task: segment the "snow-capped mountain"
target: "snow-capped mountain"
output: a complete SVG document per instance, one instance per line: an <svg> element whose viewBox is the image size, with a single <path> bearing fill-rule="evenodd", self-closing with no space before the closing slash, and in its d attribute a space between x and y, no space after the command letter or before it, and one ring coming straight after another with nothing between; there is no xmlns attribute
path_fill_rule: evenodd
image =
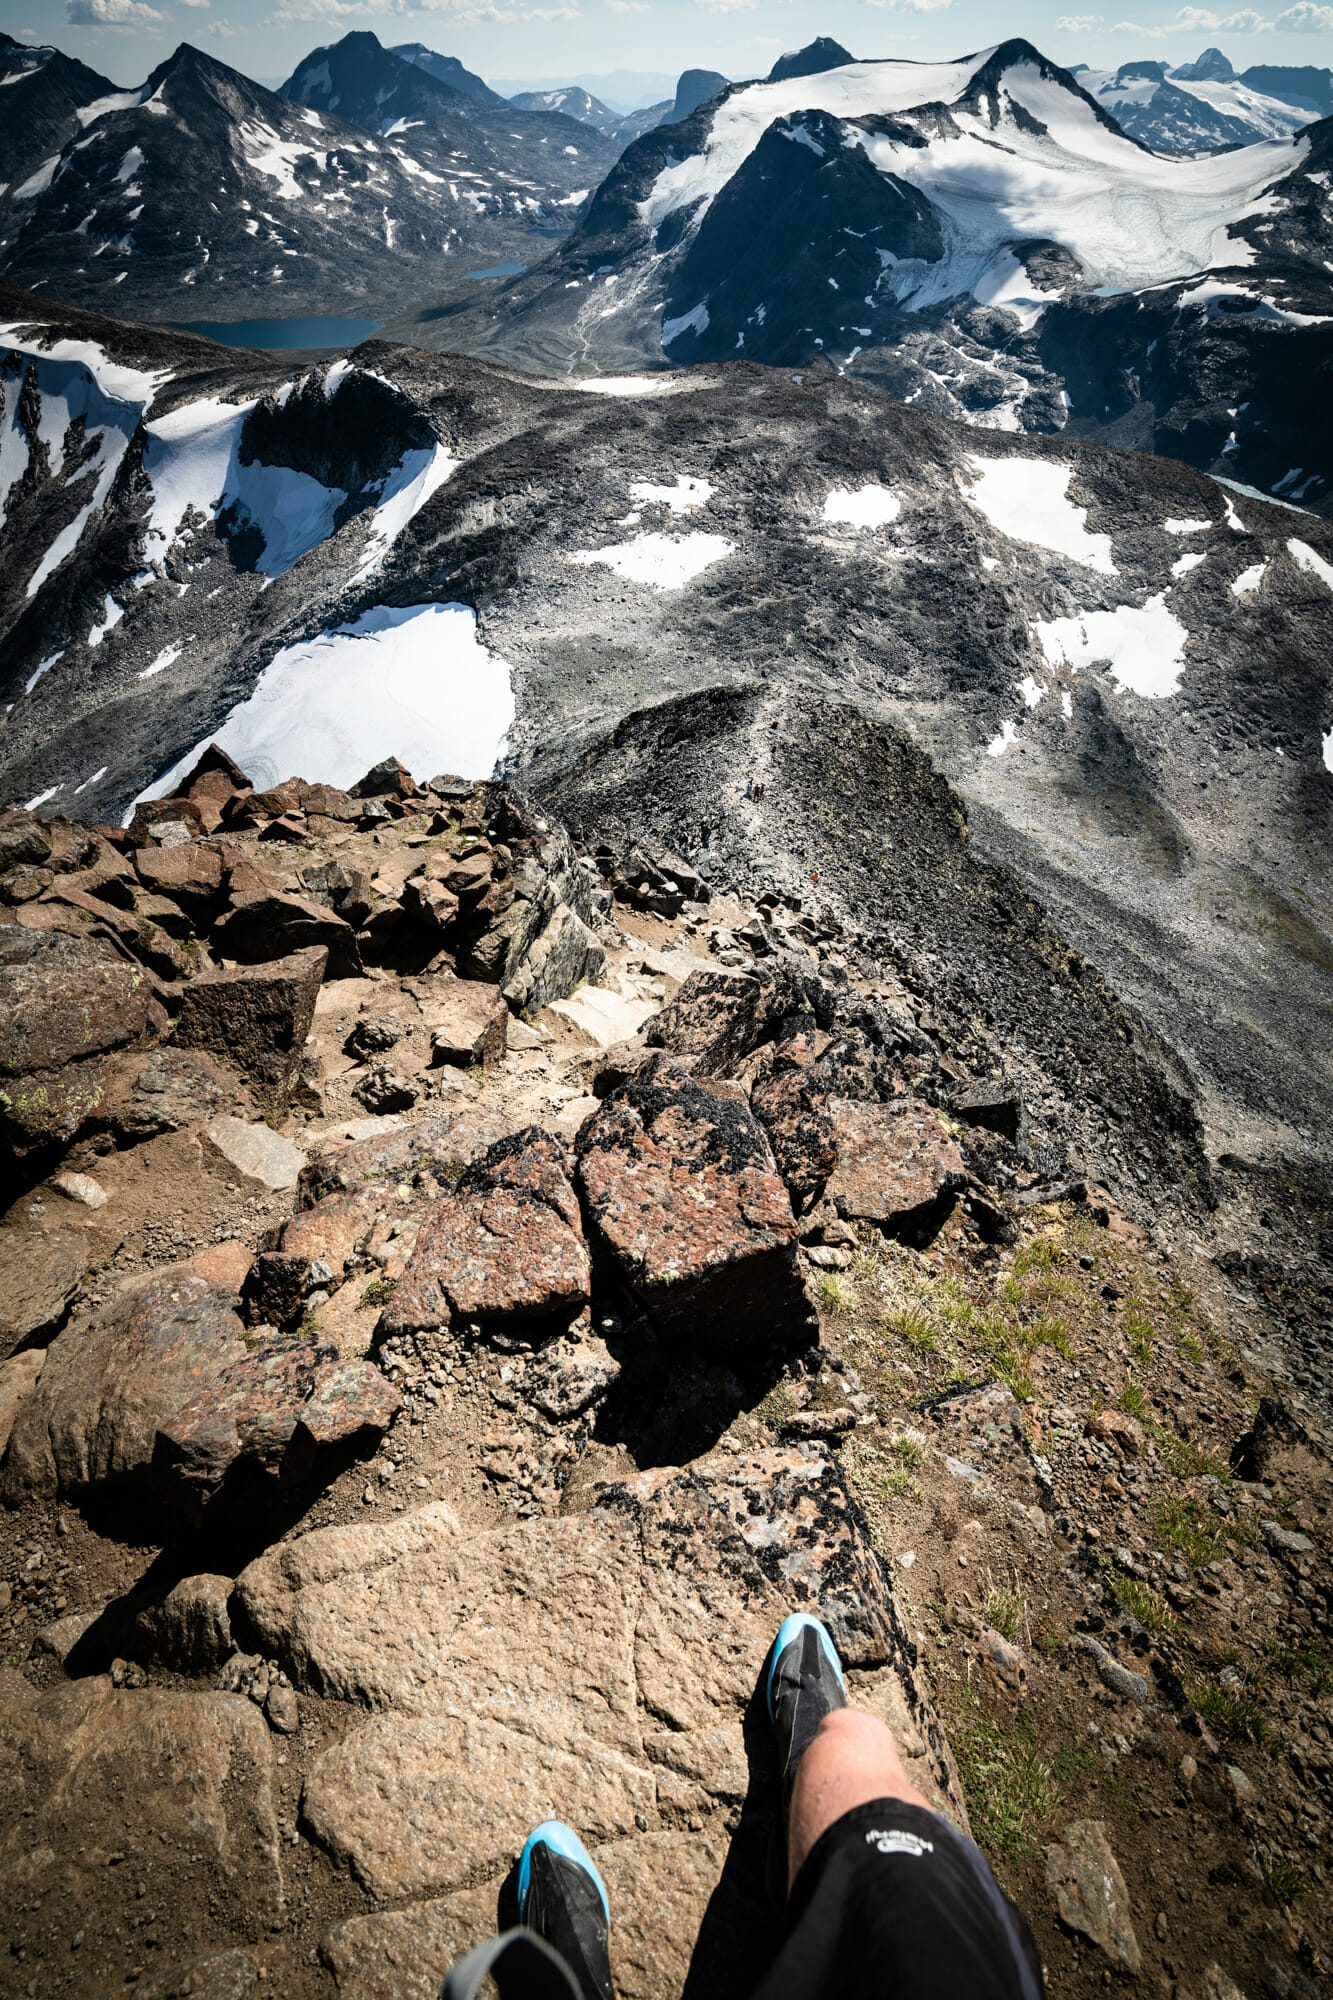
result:
<svg viewBox="0 0 1333 2000"><path fill-rule="evenodd" d="M997 429L1066 430L1175 454L1322 506L1333 474L1333 411L1306 392L1333 355L1333 228L1327 188L1333 124L1206 158L1164 158L1126 135L1098 100L1024 41L944 64L862 62L776 84L744 85L631 146L597 193L580 228L544 265L505 286L480 317L453 323L449 340L526 364L633 367L743 357L798 368L820 362L863 375L916 406Z"/></svg>
<svg viewBox="0 0 1333 2000"><path fill-rule="evenodd" d="M1312 114L1251 87L1237 77L1219 77L1207 63L1185 66L1191 72L1208 67L1209 75L1186 74L1184 70L1169 71L1163 62L1137 61L1121 65L1117 71L1094 71L1084 66L1072 73L1098 104L1111 112L1126 133L1160 153L1190 155L1250 145L1260 139L1287 137L1310 122Z"/></svg>
<svg viewBox="0 0 1333 2000"><path fill-rule="evenodd" d="M600 136L570 121L492 110L381 50L394 73L432 95L428 115L399 115L373 130L266 90L189 45L182 45L140 88L103 97L75 114L76 133L0 201L0 270L12 280L70 300L160 319L222 318L338 310L359 301L385 312L499 257L531 259L534 233L561 234L616 152Z"/></svg>
<svg viewBox="0 0 1333 2000"><path fill-rule="evenodd" d="M52 47L23 44L0 32L0 107L0 197L24 182L81 130L80 116L101 99L114 95L116 87L110 80Z"/></svg>
<svg viewBox="0 0 1333 2000"><path fill-rule="evenodd" d="M444 56L420 43L393 45L389 52L404 61L411 63L447 85L483 103L498 107L506 101L501 94L493 90L481 77L470 71L455 57Z"/></svg>
<svg viewBox="0 0 1333 2000"><path fill-rule="evenodd" d="M623 149L647 131L687 116L701 103L728 87L728 79L714 71L694 69L681 73L674 98L627 113L617 113L579 85L564 85L547 90L520 93L509 101L517 107L529 110L561 113L593 126Z"/></svg>
<svg viewBox="0 0 1333 2000"><path fill-rule="evenodd" d="M291 772L343 785L396 746L424 769L484 772L496 757L539 792L596 784L600 758L624 772L624 812L651 819L662 776L708 770L689 825L658 832L692 857L733 814L806 882L882 836L872 815L848 826L832 805L877 757L883 802L906 767L946 774L969 802L971 852L1003 861L1206 1080L1224 1076L1258 1123L1279 1116L1325 1132L1333 1093L1325 1014L1333 932L1333 526L1306 513L1254 500L1183 464L1070 440L982 434L891 403L851 377L732 364L576 384L376 343L314 370L1 292L0 609L3 658L0 797L108 821L215 735L264 783ZM770 815L745 816L745 780L772 767ZM925 908L965 892L927 873L908 887Z"/></svg>

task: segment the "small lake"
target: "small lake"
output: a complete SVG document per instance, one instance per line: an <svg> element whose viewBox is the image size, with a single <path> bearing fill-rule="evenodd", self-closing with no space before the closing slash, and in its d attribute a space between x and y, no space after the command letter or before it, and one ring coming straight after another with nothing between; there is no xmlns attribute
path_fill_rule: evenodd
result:
<svg viewBox="0 0 1333 2000"><path fill-rule="evenodd" d="M173 323L179 328L233 347L264 349L324 349L354 347L378 331L383 321L330 316L306 316L302 317L246 320L235 322L203 322Z"/></svg>
<svg viewBox="0 0 1333 2000"><path fill-rule="evenodd" d="M487 268L470 271L464 274L466 279L473 280L511 276L519 274L526 270L527 265L519 262L504 262Z"/></svg>

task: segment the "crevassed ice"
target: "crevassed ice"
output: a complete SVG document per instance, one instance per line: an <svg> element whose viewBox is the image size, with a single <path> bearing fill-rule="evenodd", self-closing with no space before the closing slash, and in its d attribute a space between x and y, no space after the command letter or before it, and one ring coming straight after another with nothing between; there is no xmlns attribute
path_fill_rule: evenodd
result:
<svg viewBox="0 0 1333 2000"><path fill-rule="evenodd" d="M1158 699L1176 694L1185 664L1184 649L1189 633L1167 608L1163 591L1141 607L1126 606L1034 623L1032 629L1050 666L1065 665L1076 670L1097 663L1107 663L1118 686L1145 698Z"/></svg>
<svg viewBox="0 0 1333 2000"><path fill-rule="evenodd" d="M582 566L603 565L628 580L640 582L659 589L680 589L710 565L733 553L734 544L720 535L697 531L677 538L657 533L642 534L623 544L608 545L602 549L572 552L566 559Z"/></svg>
<svg viewBox="0 0 1333 2000"><path fill-rule="evenodd" d="M1076 506L1066 498L1073 467L1064 464L1018 457L990 461L970 454L968 461L978 476L967 497L999 531L1010 538L1050 549L1109 576L1118 574L1112 556L1111 537L1087 532L1085 508Z"/></svg>
<svg viewBox="0 0 1333 2000"><path fill-rule="evenodd" d="M376 762L409 748L417 768L453 770L474 778L491 775L515 715L509 664L479 643L473 609L455 602L376 608L352 622L280 651L263 671L251 695L135 801L166 796L211 741L215 741L263 788L297 771L311 781L348 787Z"/></svg>
<svg viewBox="0 0 1333 2000"><path fill-rule="evenodd" d="M823 519L830 523L845 523L852 526L872 530L895 521L901 511L901 500L881 484L869 482L855 490L838 487L829 492L823 507Z"/></svg>

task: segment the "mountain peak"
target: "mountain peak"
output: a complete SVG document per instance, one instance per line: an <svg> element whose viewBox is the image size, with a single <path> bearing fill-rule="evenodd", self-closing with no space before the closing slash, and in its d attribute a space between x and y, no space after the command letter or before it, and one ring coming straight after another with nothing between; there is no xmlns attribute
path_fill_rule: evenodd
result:
<svg viewBox="0 0 1333 2000"><path fill-rule="evenodd" d="M1173 78L1183 81L1232 81L1236 74L1229 59L1216 47L1208 47L1197 61L1180 66L1169 73Z"/></svg>
<svg viewBox="0 0 1333 2000"><path fill-rule="evenodd" d="M701 69L692 69L683 72L679 79L675 99L666 123L677 122L689 116L700 105L728 86L729 80L720 73Z"/></svg>
<svg viewBox="0 0 1333 2000"><path fill-rule="evenodd" d="M835 40L827 36L820 36L802 49L785 54L775 62L766 81L776 82L820 73L852 63L856 59Z"/></svg>

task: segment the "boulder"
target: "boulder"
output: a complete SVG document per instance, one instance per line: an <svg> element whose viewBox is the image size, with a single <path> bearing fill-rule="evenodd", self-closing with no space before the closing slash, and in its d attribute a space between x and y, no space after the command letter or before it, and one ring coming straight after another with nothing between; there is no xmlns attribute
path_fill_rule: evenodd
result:
<svg viewBox="0 0 1333 2000"><path fill-rule="evenodd" d="M67 1148L80 1135L104 1127L108 1121L109 1099L112 1080L107 1061L94 1058L13 1078L0 1078L0 1151L7 1149L16 1160Z"/></svg>
<svg viewBox="0 0 1333 2000"><path fill-rule="evenodd" d="M247 1088L235 1071L212 1055L168 1045L156 1050L131 1079L120 1100L108 1111L116 1130L127 1140L134 1142L207 1122L222 1114L252 1120L255 1108Z"/></svg>
<svg viewBox="0 0 1333 2000"><path fill-rule="evenodd" d="M371 1115L382 1115L405 1111L416 1104L422 1093L421 1085L385 1064L375 1064L352 1087L352 1095Z"/></svg>
<svg viewBox="0 0 1333 2000"><path fill-rule="evenodd" d="M430 1033L434 1061L460 1067L500 1062L506 1053L509 1012L499 988L485 982L464 980L446 973L405 981L406 990L416 999L424 1024Z"/></svg>
<svg viewBox="0 0 1333 2000"><path fill-rule="evenodd" d="M20 1409L35 1388L45 1362L45 1352L39 1349L31 1349L15 1355L0 1364L0 1459Z"/></svg>
<svg viewBox="0 0 1333 2000"><path fill-rule="evenodd" d="M151 981L142 969L117 955L108 943L55 930L31 931L14 924L0 927L0 1078L19 1079L122 1047L142 1037L157 1037L167 1023Z"/></svg>
<svg viewBox="0 0 1333 2000"><path fill-rule="evenodd" d="M384 1330L390 1334L478 1322L490 1331L540 1335L565 1326L587 1305L590 1294L590 1265L577 1200L564 1171L562 1147L539 1128L531 1127L496 1142L463 1171L454 1193L435 1203L426 1216L401 1281L384 1315Z"/></svg>
<svg viewBox="0 0 1333 2000"><path fill-rule="evenodd" d="M157 1431L224 1367L245 1355L243 1331L234 1294L215 1289L195 1275L170 1272L140 1284L111 1304L92 1325L71 1326L52 1343L38 1384L19 1409L0 1468L0 1503L13 1507L27 1500L147 1481Z"/></svg>
<svg viewBox="0 0 1333 2000"><path fill-rule="evenodd" d="M709 970L692 972L675 996L647 1026L643 1033L650 1046L697 1059L695 1067L703 1074L722 1074L762 1043L773 1038L782 1022L798 1003L786 983L771 976L753 977L741 973Z"/></svg>
<svg viewBox="0 0 1333 2000"><path fill-rule="evenodd" d="M221 1289L240 1292L243 1288L253 1260L251 1251L238 1239L229 1239L197 1253L188 1260L189 1267L208 1282Z"/></svg>
<svg viewBox="0 0 1333 2000"><path fill-rule="evenodd" d="M224 864L221 856L211 848L192 842L185 845L140 848L135 855L136 871L145 887L169 899L188 915L197 930L205 930L222 902L224 890Z"/></svg>
<svg viewBox="0 0 1333 2000"><path fill-rule="evenodd" d="M260 964L278 957L323 946L327 953L327 978L361 977L363 970L354 930L337 913L313 899L262 888L238 893L233 889L231 907L215 926L211 940L219 953L244 965Z"/></svg>
<svg viewBox="0 0 1333 2000"><path fill-rule="evenodd" d="M412 1034L411 1024L394 1013L387 1013L371 1017L364 1017L355 1024L346 1040L345 1051L354 1057L363 1060L384 1053Z"/></svg>
<svg viewBox="0 0 1333 2000"><path fill-rule="evenodd" d="M253 1321L286 1328L300 1321L306 1296L315 1289L334 1291L342 1284L345 1265L369 1234L377 1213L373 1183L368 1195L335 1193L293 1217L283 1226L274 1249L260 1252L249 1266L244 1294Z"/></svg>
<svg viewBox="0 0 1333 2000"><path fill-rule="evenodd" d="M198 1521L242 1487L260 1482L282 1490L301 1484L317 1473L320 1456L330 1447L373 1448L402 1403L400 1395L371 1361L340 1361L333 1346L284 1341L268 1342L219 1370L206 1387L158 1427L153 1453L152 1478L157 1492Z"/></svg>
<svg viewBox="0 0 1333 2000"><path fill-rule="evenodd" d="M40 867L52 853L52 843L44 823L34 815L22 811L0 813L0 874L22 865Z"/></svg>
<svg viewBox="0 0 1333 2000"><path fill-rule="evenodd" d="M234 1583L229 1576L204 1573L183 1578L164 1594L156 1593L135 1612L121 1640L127 1653L147 1664L158 1664L181 1674L214 1675L235 1650L227 1607Z"/></svg>
<svg viewBox="0 0 1333 2000"><path fill-rule="evenodd" d="M1054 1892L1061 1921L1092 1940L1115 1966L1136 1976L1142 1969L1142 1956L1132 1921L1128 1891L1102 1822L1081 1820L1067 1826L1063 1843L1049 1846L1046 1852L1046 1883Z"/></svg>
<svg viewBox="0 0 1333 2000"><path fill-rule="evenodd" d="M750 1105L767 1134L777 1165L798 1213L804 1213L818 1203L839 1156L835 1126L829 1110L830 1091L814 1060L808 1037L799 1034L777 1054L770 1072L751 1092Z"/></svg>
<svg viewBox="0 0 1333 2000"><path fill-rule="evenodd" d="M574 911L559 903L503 985L504 997L515 1011L536 1011L553 999L565 996L583 981L595 981L607 965L607 953L594 933Z"/></svg>
<svg viewBox="0 0 1333 2000"><path fill-rule="evenodd" d="M205 1129L205 1136L221 1155L240 1173L275 1191L296 1187L300 1173L306 1163L306 1156L297 1146L262 1122L248 1123L225 1115L212 1121Z"/></svg>
<svg viewBox="0 0 1333 2000"><path fill-rule="evenodd" d="M335 860L326 860L302 871L299 878L305 896L332 909L355 929L364 924L372 909L372 893L369 875L365 870L347 866ZM348 813L355 814L358 810L352 801L347 801ZM311 790L327 791L331 788L318 787Z"/></svg>
<svg viewBox="0 0 1333 2000"><path fill-rule="evenodd" d="M832 1098L827 1106L837 1139L838 1162L826 1186L826 1196L843 1219L873 1222L896 1234L936 1228L968 1177L959 1149L927 1105L907 1097L887 1104Z"/></svg>
<svg viewBox="0 0 1333 2000"><path fill-rule="evenodd" d="M1021 1095L1016 1088L1001 1082L990 1081L971 1085L953 1098L951 1108L956 1116L969 1125L984 1127L1013 1140L1017 1139L1023 1112Z"/></svg>
<svg viewBox="0 0 1333 2000"><path fill-rule="evenodd" d="M165 846L182 845L199 837L203 831L203 817L201 807L186 797L173 798L142 802L135 807L128 831L128 845L134 849L151 844Z"/></svg>
<svg viewBox="0 0 1333 2000"><path fill-rule="evenodd" d="M742 1347L809 1339L815 1319L797 1263L795 1218L765 1137L746 1104L706 1091L674 1057L654 1056L586 1121L578 1137L577 1181L591 1233L664 1336L708 1346Z"/></svg>
<svg viewBox="0 0 1333 2000"><path fill-rule="evenodd" d="M80 1231L59 1228L43 1231L11 1227L0 1229L0 1355L49 1339L62 1323L90 1260L90 1245Z"/></svg>
<svg viewBox="0 0 1333 2000"><path fill-rule="evenodd" d="M454 1186L461 1170L511 1129L506 1119L490 1109L470 1108L421 1120L415 1124L370 1136L317 1156L300 1174L298 1206L309 1209L329 1193L425 1181L441 1188Z"/></svg>
<svg viewBox="0 0 1333 2000"><path fill-rule="evenodd" d="M271 1738L259 1710L242 1697L212 1693L117 1691L107 1676L92 1676L32 1691L0 1716L0 1785L7 1807L0 1829L0 1876L12 1884L22 1879L30 1892L71 1888L90 1865L101 1873L127 1842L123 1823L132 1802L138 1839L151 1836L153 1854L198 1856L206 1881L210 1876L259 1923L271 1922L283 1903Z"/></svg>
<svg viewBox="0 0 1333 2000"><path fill-rule="evenodd" d="M203 1050L226 1060L245 1075L258 1106L279 1119L286 1114L328 962L328 951L319 945L280 958L230 971L206 971L186 984L174 1038L179 1048Z"/></svg>
<svg viewBox="0 0 1333 2000"><path fill-rule="evenodd" d="M355 784L349 789L349 797L359 800L391 796L408 797L416 794L419 789L408 770L395 757L387 757L373 767Z"/></svg>

